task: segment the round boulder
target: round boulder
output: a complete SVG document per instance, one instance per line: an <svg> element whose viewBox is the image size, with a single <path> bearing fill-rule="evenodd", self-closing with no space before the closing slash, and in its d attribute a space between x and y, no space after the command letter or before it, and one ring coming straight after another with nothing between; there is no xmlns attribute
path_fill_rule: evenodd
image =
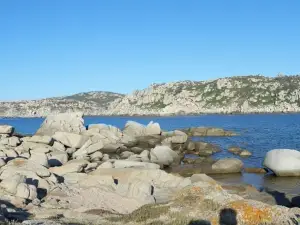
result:
<svg viewBox="0 0 300 225"><path fill-rule="evenodd" d="M226 159L221 159L214 163L212 166L213 173L223 173L221 174L228 173L239 173L242 171L243 167L243 163L241 160L234 158L224 158Z"/></svg>
<svg viewBox="0 0 300 225"><path fill-rule="evenodd" d="M266 155L263 165L267 168L274 172L277 176L300 176L300 152L296 150L288 149L276 149L269 151Z"/></svg>

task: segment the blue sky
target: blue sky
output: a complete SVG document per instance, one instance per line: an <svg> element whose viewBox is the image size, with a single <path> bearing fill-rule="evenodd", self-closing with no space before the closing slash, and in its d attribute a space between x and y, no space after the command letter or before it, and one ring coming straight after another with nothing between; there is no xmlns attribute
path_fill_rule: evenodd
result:
<svg viewBox="0 0 300 225"><path fill-rule="evenodd" d="M300 74L300 0L250 0L246 1L236 0L180 0L80 0L10 0L0 2L0 100L32 99L64 95L87 91L100 90L126 93L147 87L150 83L157 83L182 80L204 80L236 75L259 74L273 76L280 72L288 74Z"/></svg>

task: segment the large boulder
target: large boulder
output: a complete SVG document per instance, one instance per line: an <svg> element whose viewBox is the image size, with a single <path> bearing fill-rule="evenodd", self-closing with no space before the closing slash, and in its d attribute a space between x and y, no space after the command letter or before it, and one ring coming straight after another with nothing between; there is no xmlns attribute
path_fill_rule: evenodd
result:
<svg viewBox="0 0 300 225"><path fill-rule="evenodd" d="M46 135L51 136L55 134L55 132L60 131L65 132L74 133L78 134L87 129L84 127L83 113L61 113L63 114L51 115L47 116L47 117L39 129L36 133L36 135Z"/></svg>
<svg viewBox="0 0 300 225"><path fill-rule="evenodd" d="M48 163L50 167L61 166L68 162L68 154L66 152L58 151L53 151L47 154L48 158Z"/></svg>
<svg viewBox="0 0 300 225"><path fill-rule="evenodd" d="M0 179L3 180L12 179L13 176L17 174L22 175L26 177L26 183L36 185L40 193L47 192L50 190L51 185L49 181L50 181L52 176L51 175L50 171L48 171L48 169L41 165L25 159L15 159L10 161L9 161L6 166L2 167L0 170Z"/></svg>
<svg viewBox="0 0 300 225"><path fill-rule="evenodd" d="M49 169L52 172L57 175L62 176L69 173L79 173L83 171L84 169L89 163L88 161L82 160L78 159L80 160L72 160L61 166L57 167L53 167Z"/></svg>
<svg viewBox="0 0 300 225"><path fill-rule="evenodd" d="M66 146L73 148L81 148L89 139L89 137L87 136L77 134L73 133L63 132L57 132L53 135L53 139L54 139L60 142Z"/></svg>
<svg viewBox="0 0 300 225"><path fill-rule="evenodd" d="M25 183L26 179L26 177L22 175L18 174L15 174L10 177L8 177L2 180L1 184L0 182L0 187L4 189L8 192L12 194L16 194L18 185L22 183Z"/></svg>
<svg viewBox="0 0 300 225"><path fill-rule="evenodd" d="M274 172L277 176L300 176L300 152L296 150L288 149L276 149L269 151L266 155L263 165Z"/></svg>
<svg viewBox="0 0 300 225"><path fill-rule="evenodd" d="M125 127L123 131L124 134L132 137L139 136L144 136L145 134L145 126L137 122L132 121L128 121L125 125Z"/></svg>
<svg viewBox="0 0 300 225"><path fill-rule="evenodd" d="M161 133L161 129L159 123L155 123L152 121L146 126L145 130L145 134L148 135L160 135Z"/></svg>
<svg viewBox="0 0 300 225"><path fill-rule="evenodd" d="M41 152L42 153L32 153L29 159L28 160L28 161L33 163L34 164L39 164L45 167L49 167L48 160L48 158L46 154Z"/></svg>
<svg viewBox="0 0 300 225"><path fill-rule="evenodd" d="M243 163L241 160L234 158L224 158L226 159L221 159L216 162L212 165L212 169L213 173L239 173L242 171L243 167Z"/></svg>
<svg viewBox="0 0 300 225"><path fill-rule="evenodd" d="M0 134L9 134L9 135L13 133L14 129L12 126L6 125L0 125Z"/></svg>
<svg viewBox="0 0 300 225"><path fill-rule="evenodd" d="M0 141L0 144L5 145L11 146L12 147L16 147L21 143L19 138L17 137L16 137L12 136L14 137L5 138Z"/></svg>
<svg viewBox="0 0 300 225"><path fill-rule="evenodd" d="M145 126L137 122L132 121L128 121L125 125L125 127L123 131L124 134L133 137L145 136L150 135L160 135L161 133L160 125L158 123L154 123L152 120L147 126Z"/></svg>
<svg viewBox="0 0 300 225"><path fill-rule="evenodd" d="M170 146L173 144L183 144L187 142L188 138L187 134L181 131L177 130L171 132L167 132L163 133L163 136L166 137L162 142L163 145Z"/></svg>
<svg viewBox="0 0 300 225"><path fill-rule="evenodd" d="M150 151L150 158L151 162L166 166L170 166L171 164L176 163L178 164L179 160L179 157L177 153L167 146L157 146Z"/></svg>
<svg viewBox="0 0 300 225"><path fill-rule="evenodd" d="M96 131L96 129L98 133L102 133L103 130L104 132L104 130L112 132L115 136L120 137L122 136L122 131L118 128L114 126L110 125L102 124L91 124L88 126L88 130L91 130Z"/></svg>
<svg viewBox="0 0 300 225"><path fill-rule="evenodd" d="M102 142L103 141L96 142L98 143L93 144L91 140L88 140L80 149L73 154L73 158L74 156L75 158L83 155L87 155L92 154L102 149L104 146Z"/></svg>
<svg viewBox="0 0 300 225"><path fill-rule="evenodd" d="M28 142L40 143L48 145L52 144L53 139L51 138L53 137L47 136L43 136L35 135L31 137L26 140Z"/></svg>

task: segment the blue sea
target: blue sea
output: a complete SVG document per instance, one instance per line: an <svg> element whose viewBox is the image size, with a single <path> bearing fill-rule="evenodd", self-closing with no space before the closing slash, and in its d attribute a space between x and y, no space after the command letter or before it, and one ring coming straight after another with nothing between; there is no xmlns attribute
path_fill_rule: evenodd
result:
<svg viewBox="0 0 300 225"><path fill-rule="evenodd" d="M163 130L171 130L184 128L204 126L209 127L218 127L237 132L240 136L230 137L205 137L195 139L217 144L221 147L223 151L214 155L214 158L234 157L238 157L226 151L229 146L239 146L252 152L252 156L248 158L241 158L246 167L261 167L265 156L266 152L273 149L280 148L300 149L300 114L252 114L250 115L212 115L190 116L162 117L85 117L85 124L103 123L113 125L122 129L127 121L131 120L139 122L143 124L147 124L151 121L158 122ZM272 176L259 175L255 174L243 174L242 176L238 175L232 175L217 177L214 178L223 181L234 183L250 183L258 188L269 187L290 194L298 194L300 182L300 178L276 178ZM17 133L30 134L34 134L40 126L44 119L40 118L1 118L0 124L8 124L14 126Z"/></svg>
<svg viewBox="0 0 300 225"><path fill-rule="evenodd" d="M300 114L253 114L249 115L212 115L190 116L162 117L84 117L86 125L94 123L103 123L113 125L122 129L127 121L131 120L139 122L143 124L147 124L151 121L158 122L163 130L171 130L185 128L202 126L211 127L218 127L234 131L241 135L234 137L213 137L199 138L195 139L217 144L222 147L223 152L215 154L214 158L233 157L237 157L226 151L229 146L239 146L252 152L253 156L243 160L246 166L252 166L259 167L262 163L266 152L272 149L283 148L300 149ZM25 134L34 134L44 120L43 118L4 118L0 120L0 124L8 124L14 126L17 132Z"/></svg>

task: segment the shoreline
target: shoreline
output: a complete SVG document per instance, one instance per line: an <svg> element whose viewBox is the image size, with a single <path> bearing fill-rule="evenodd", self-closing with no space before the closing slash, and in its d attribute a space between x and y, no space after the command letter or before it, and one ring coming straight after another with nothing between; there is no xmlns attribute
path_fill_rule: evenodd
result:
<svg viewBox="0 0 300 225"><path fill-rule="evenodd" d="M127 114L123 115L107 115L103 114L95 115L84 115L85 119L87 117L107 117L111 118L116 117L122 117L127 118L125 117L142 118L151 118L155 117L160 118L181 117L192 117L207 116L211 115L218 116L233 116L254 115L289 115L300 114L300 111L297 111L293 112L257 112L237 113L209 113L189 114L184 114L164 115L159 114L139 115L133 115ZM45 118L49 115L45 116L0 116L0 119L24 119ZM56 115L58 114L54 114L52 115ZM53 114L48 114L51 115Z"/></svg>

